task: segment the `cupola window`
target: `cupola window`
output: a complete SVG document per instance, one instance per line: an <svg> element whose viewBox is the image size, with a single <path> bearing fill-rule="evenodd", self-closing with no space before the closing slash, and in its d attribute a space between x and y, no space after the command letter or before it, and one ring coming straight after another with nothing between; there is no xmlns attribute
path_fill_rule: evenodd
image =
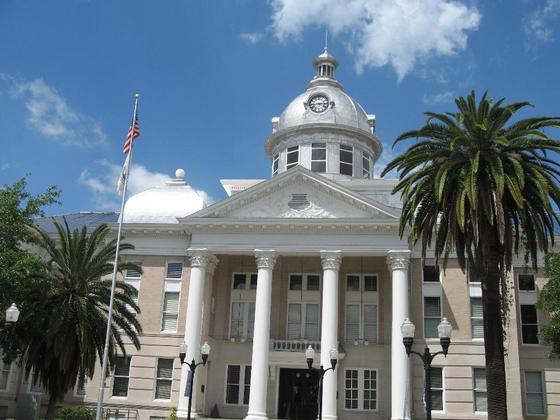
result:
<svg viewBox="0 0 560 420"><path fill-rule="evenodd" d="M299 164L299 146L292 146L294 147L289 147L287 150L287 162L286 169L289 169Z"/></svg>
<svg viewBox="0 0 560 420"><path fill-rule="evenodd" d="M311 169L313 172L324 173L326 172L326 143L312 143Z"/></svg>
<svg viewBox="0 0 560 420"><path fill-rule="evenodd" d="M371 175L371 158L369 154L365 152L363 152L362 165L362 177L365 179L370 179Z"/></svg>
<svg viewBox="0 0 560 420"><path fill-rule="evenodd" d="M340 145L340 174L352 176L353 174L353 148L350 146Z"/></svg>
<svg viewBox="0 0 560 420"><path fill-rule="evenodd" d="M279 154L275 154L273 158L272 169L272 174L273 176L277 174L279 169Z"/></svg>

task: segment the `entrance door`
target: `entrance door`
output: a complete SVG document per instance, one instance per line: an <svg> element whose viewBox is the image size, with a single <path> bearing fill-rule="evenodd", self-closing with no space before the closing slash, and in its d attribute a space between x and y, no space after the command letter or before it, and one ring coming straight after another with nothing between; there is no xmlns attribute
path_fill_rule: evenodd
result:
<svg viewBox="0 0 560 420"><path fill-rule="evenodd" d="M280 368L280 375L279 393L278 410L278 419L305 420L316 419L318 414L318 374L315 370L301 369L294 369Z"/></svg>

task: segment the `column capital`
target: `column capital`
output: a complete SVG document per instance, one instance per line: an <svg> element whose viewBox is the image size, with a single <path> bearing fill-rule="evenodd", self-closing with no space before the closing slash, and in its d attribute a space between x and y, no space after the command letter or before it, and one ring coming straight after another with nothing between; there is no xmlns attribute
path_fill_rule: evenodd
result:
<svg viewBox="0 0 560 420"><path fill-rule="evenodd" d="M276 261L277 257L275 250L259 250L257 249L253 252L255 253L256 263L258 269L273 269Z"/></svg>
<svg viewBox="0 0 560 420"><path fill-rule="evenodd" d="M328 269L333 270L339 270L341 264L342 258L341 251L322 251L320 252L322 267L324 271Z"/></svg>
<svg viewBox="0 0 560 420"><path fill-rule="evenodd" d="M219 262L218 258L214 255L209 255L208 257L209 259L207 267L207 273L211 276L213 275L217 266Z"/></svg>
<svg viewBox="0 0 560 420"><path fill-rule="evenodd" d="M408 269L409 262L411 253L411 251L407 250L391 250L387 252L387 263L390 269L394 271L395 270L403 270Z"/></svg>
<svg viewBox="0 0 560 420"><path fill-rule="evenodd" d="M190 259L191 267L200 267L206 269L211 261L211 257L214 255L209 254L207 249L187 249L187 255Z"/></svg>

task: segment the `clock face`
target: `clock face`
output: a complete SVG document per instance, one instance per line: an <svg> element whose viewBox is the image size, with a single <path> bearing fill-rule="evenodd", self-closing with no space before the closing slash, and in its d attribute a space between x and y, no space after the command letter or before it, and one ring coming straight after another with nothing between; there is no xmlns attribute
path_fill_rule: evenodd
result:
<svg viewBox="0 0 560 420"><path fill-rule="evenodd" d="M328 107L329 103L328 98L322 95L316 95L309 100L309 107L313 112L318 113L324 112Z"/></svg>

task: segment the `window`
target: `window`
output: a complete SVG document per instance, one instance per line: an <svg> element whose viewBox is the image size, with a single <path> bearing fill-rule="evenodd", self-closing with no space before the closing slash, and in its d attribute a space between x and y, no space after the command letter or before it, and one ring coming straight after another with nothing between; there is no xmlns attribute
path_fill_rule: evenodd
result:
<svg viewBox="0 0 560 420"><path fill-rule="evenodd" d="M371 275L364 275L364 291L369 291L376 292L377 290L377 276Z"/></svg>
<svg viewBox="0 0 560 420"><path fill-rule="evenodd" d="M157 362L156 377L156 382L155 399L162 399L169 400L171 397L171 391L173 371L173 365L174 359L169 359L159 358Z"/></svg>
<svg viewBox="0 0 560 420"><path fill-rule="evenodd" d="M247 405L249 401L251 370L251 366L229 365L227 366L225 400L226 404Z"/></svg>
<svg viewBox="0 0 560 420"><path fill-rule="evenodd" d="M245 338L252 339L253 337L255 306L255 302L250 302L236 301L232 302L231 311L230 334L230 338L245 339Z"/></svg>
<svg viewBox="0 0 560 420"><path fill-rule="evenodd" d="M307 290L310 291L319 291L320 289L320 276L318 275L308 275L307 278Z"/></svg>
<svg viewBox="0 0 560 420"><path fill-rule="evenodd" d="M534 291L536 290L535 285L535 279L533 274L525 273L518 275L519 290L524 291Z"/></svg>
<svg viewBox="0 0 560 420"><path fill-rule="evenodd" d="M277 174L279 169L279 154L275 154L273 157L272 168L272 174L273 176Z"/></svg>
<svg viewBox="0 0 560 420"><path fill-rule="evenodd" d="M162 323L161 330L164 331L173 332L177 331L177 323L179 307L179 292L165 292L164 297L162 319Z"/></svg>
<svg viewBox="0 0 560 420"><path fill-rule="evenodd" d="M311 169L313 172L324 173L326 172L326 160L327 156L326 145L325 143L312 143Z"/></svg>
<svg viewBox="0 0 560 420"><path fill-rule="evenodd" d="M301 275L290 275L290 287L289 285L290 290L295 291L302 290L303 284L303 276Z"/></svg>
<svg viewBox="0 0 560 420"><path fill-rule="evenodd" d="M545 413L544 393L542 376L542 372L525 372L525 382L526 404L526 411L528 415L544 415Z"/></svg>
<svg viewBox="0 0 560 420"><path fill-rule="evenodd" d="M441 310L440 297L424 297L424 338L438 338L438 334L437 327L441 321Z"/></svg>
<svg viewBox="0 0 560 420"><path fill-rule="evenodd" d="M289 169L299 164L299 146L292 146L294 147L289 147L287 150L287 163L286 168Z"/></svg>
<svg viewBox="0 0 560 420"><path fill-rule="evenodd" d="M363 152L362 157L362 177L365 179L370 179L371 175L371 158L369 154L365 152Z"/></svg>
<svg viewBox="0 0 560 420"><path fill-rule="evenodd" d="M31 378L29 390L30 393L36 393L41 394L45 392L45 388L39 378L39 374L32 370L31 374Z"/></svg>
<svg viewBox="0 0 560 420"><path fill-rule="evenodd" d="M125 278L133 279L137 279L141 278L141 272L136 270L131 269L127 269L125 274ZM130 261L133 263L137 265L141 268L142 268L142 262L136 261Z"/></svg>
<svg viewBox="0 0 560 420"><path fill-rule="evenodd" d="M255 290L257 287L257 282L258 278L257 273L233 273L233 283L232 288L235 290Z"/></svg>
<svg viewBox="0 0 560 420"><path fill-rule="evenodd" d="M377 410L377 371L368 369L345 369L345 395L344 408L350 410Z"/></svg>
<svg viewBox="0 0 560 420"><path fill-rule="evenodd" d="M432 406L432 410L439 411L443 411L443 368L439 367L430 367L431 383L431 389L430 387L431 394Z"/></svg>
<svg viewBox="0 0 560 420"><path fill-rule="evenodd" d="M476 297L470 297L471 319L471 334L473 339L477 339L484 338L483 313L482 298Z"/></svg>
<svg viewBox="0 0 560 420"><path fill-rule="evenodd" d="M340 145L340 174L353 176L353 148L350 146Z"/></svg>
<svg viewBox="0 0 560 420"><path fill-rule="evenodd" d="M347 291L360 291L360 276L358 275L348 275L347 278Z"/></svg>
<svg viewBox="0 0 560 420"><path fill-rule="evenodd" d="M112 395L119 397L126 397L128 394L129 381L130 373L130 368L131 358L129 357L118 356L116 359L114 374Z"/></svg>
<svg viewBox="0 0 560 420"><path fill-rule="evenodd" d="M522 340L524 344L539 344L538 333L538 322L536 306L534 305L520 305L521 309Z"/></svg>
<svg viewBox="0 0 560 420"><path fill-rule="evenodd" d="M181 279L182 277L183 263L181 262L168 262L167 265L166 275L166 279Z"/></svg>
<svg viewBox="0 0 560 420"><path fill-rule="evenodd" d="M7 390L9 377L10 375L11 363L6 363L2 360L3 356L3 354L1 350L0 352L0 390L3 391Z"/></svg>
<svg viewBox="0 0 560 420"><path fill-rule="evenodd" d="M440 271L438 266L432 265L425 265L423 268L423 281L426 282L439 282L440 280Z"/></svg>
<svg viewBox="0 0 560 420"><path fill-rule="evenodd" d="M288 325L287 338L290 340L304 339L313 340L319 340L319 303L288 303Z"/></svg>
<svg viewBox="0 0 560 420"><path fill-rule="evenodd" d="M363 340L369 342L377 342L377 332L378 326L377 313L378 309L377 300L377 275L369 274L348 274L346 277L347 281L345 329L345 337L347 341L354 341Z"/></svg>
<svg viewBox="0 0 560 420"><path fill-rule="evenodd" d="M257 289L257 285L258 279L257 273L254 273L250 274L250 289L255 290Z"/></svg>
<svg viewBox="0 0 560 420"><path fill-rule="evenodd" d="M79 375L78 380L76 388L76 395L78 396L82 396L86 395L86 388L88 380L87 376L85 375Z"/></svg>
<svg viewBox="0 0 560 420"><path fill-rule="evenodd" d="M485 370L484 368L473 368L473 374L474 412L487 412L487 392Z"/></svg>

